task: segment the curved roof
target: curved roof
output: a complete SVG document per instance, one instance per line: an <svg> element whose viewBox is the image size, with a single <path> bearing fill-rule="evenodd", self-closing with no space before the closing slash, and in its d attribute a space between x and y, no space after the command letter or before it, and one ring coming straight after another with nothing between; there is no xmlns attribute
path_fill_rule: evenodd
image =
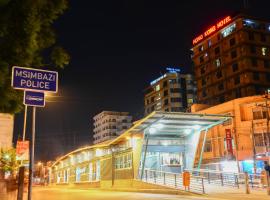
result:
<svg viewBox="0 0 270 200"><path fill-rule="evenodd" d="M158 134L176 134L180 135L184 133L186 129L195 130L199 132L210 128L214 126L222 123L233 116L226 115L204 114L185 113L179 112L165 112L155 111L150 114L144 118L140 120L136 121L136 123L122 134L115 139L106 141L98 144L80 148L73 151L63 156L58 159L53 163L52 167L62 160L73 154L78 153L85 150L99 148L104 147L108 147L111 145L116 144L120 141L126 140L126 138L135 134L142 134L146 128L150 127L154 127L159 124L162 124L162 129L158 129Z"/></svg>

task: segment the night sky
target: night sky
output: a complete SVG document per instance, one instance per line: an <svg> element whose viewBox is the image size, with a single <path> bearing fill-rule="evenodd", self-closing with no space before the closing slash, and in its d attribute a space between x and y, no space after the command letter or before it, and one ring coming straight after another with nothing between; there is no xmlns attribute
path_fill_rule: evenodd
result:
<svg viewBox="0 0 270 200"><path fill-rule="evenodd" d="M170 0L166 1L134 0L119 0L98 1L72 0L68 10L57 21L54 26L58 36L57 43L65 48L71 54L71 64L62 71L59 83L60 91L51 101L46 103L46 107L37 109L36 154L36 160L51 160L76 148L87 145L92 144L92 117L103 110L128 111L137 119L143 116L143 89L148 85L150 81L158 77L164 70L166 66L180 67L183 73L191 71L190 51L192 39L213 24L227 15L231 15L243 9L244 0ZM257 16L270 19L269 6L270 0L249 0L249 10ZM22 134L22 128L23 114L18 114L16 118L15 127L15 135ZM30 135L30 123L26 134Z"/></svg>

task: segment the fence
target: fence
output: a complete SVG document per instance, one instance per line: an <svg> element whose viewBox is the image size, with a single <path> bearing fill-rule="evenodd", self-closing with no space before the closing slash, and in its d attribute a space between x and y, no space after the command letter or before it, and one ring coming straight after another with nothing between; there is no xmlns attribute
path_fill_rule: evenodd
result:
<svg viewBox="0 0 270 200"><path fill-rule="evenodd" d="M205 193L209 192L210 188L213 190L213 187L217 189L221 187L232 187L236 189L245 188L245 191L252 189L256 189L263 190L267 188L267 182L266 175L259 175L240 173L227 172L204 170L188 170L190 173L190 187L186 189L183 185L183 178L182 174L151 170L145 169L142 178L140 172L139 176L141 180L149 183L153 183L159 185L167 186L168 187L177 189L188 190L192 192L201 193Z"/></svg>
<svg viewBox="0 0 270 200"><path fill-rule="evenodd" d="M193 192L200 193L205 193L204 185L204 181L203 177L197 176L191 176L190 179L190 186L189 188L185 188L183 185L183 179L182 174L166 172L161 171L149 170L144 170L143 176L141 178L141 172L140 170L139 176L143 182L144 181L150 183L154 183L154 184L166 186L172 188L186 190Z"/></svg>

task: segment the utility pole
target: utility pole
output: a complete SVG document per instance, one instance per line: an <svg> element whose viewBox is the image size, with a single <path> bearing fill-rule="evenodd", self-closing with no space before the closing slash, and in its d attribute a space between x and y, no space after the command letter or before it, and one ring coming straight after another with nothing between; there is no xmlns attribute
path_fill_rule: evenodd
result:
<svg viewBox="0 0 270 200"><path fill-rule="evenodd" d="M260 107L266 108L266 124L267 128L266 126L267 129L265 137L265 141L264 143L266 151L266 156L268 156L268 162L270 162L269 148L270 144L269 131L269 119L270 121L269 112L269 107L268 102L270 90L268 89L265 93L264 97L263 97L265 100L265 105L256 105Z"/></svg>

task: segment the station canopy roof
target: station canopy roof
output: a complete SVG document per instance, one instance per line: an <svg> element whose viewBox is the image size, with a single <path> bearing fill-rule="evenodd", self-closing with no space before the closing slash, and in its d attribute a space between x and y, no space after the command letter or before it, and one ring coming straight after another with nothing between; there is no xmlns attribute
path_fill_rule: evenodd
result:
<svg viewBox="0 0 270 200"><path fill-rule="evenodd" d="M194 131L199 132L210 128L219 124L221 124L228 120L232 118L232 116L228 115L201 114L190 113L176 112L167 112L155 111L144 118L136 122L131 128L126 131L120 136L111 142L112 144L118 141L122 138L133 135L140 134L147 132L151 135L157 136L184 137Z"/></svg>

